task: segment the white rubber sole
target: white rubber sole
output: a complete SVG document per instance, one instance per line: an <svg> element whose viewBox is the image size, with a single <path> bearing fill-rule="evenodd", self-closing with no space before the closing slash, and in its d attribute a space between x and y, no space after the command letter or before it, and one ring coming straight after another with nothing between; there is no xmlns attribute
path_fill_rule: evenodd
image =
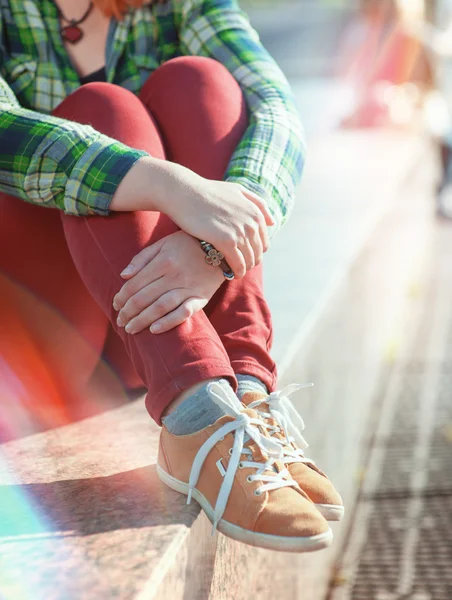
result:
<svg viewBox="0 0 452 600"><path fill-rule="evenodd" d="M331 522L336 521L340 521L343 517L345 513L344 506L338 505L319 504L315 504L316 507L322 515L326 520Z"/></svg>
<svg viewBox="0 0 452 600"><path fill-rule="evenodd" d="M299 553L316 551L327 548L332 544L333 538L333 534L331 529L321 534L308 537L290 537L273 535L254 532L240 527L225 520L221 519L218 525L218 531L235 540L253 546L278 551ZM180 481L171 476L167 473L157 464L157 472L160 479L165 485L178 492L188 496L188 484ZM203 494L196 489L194 489L192 496L200 505L206 514L209 520L213 523L213 508Z"/></svg>

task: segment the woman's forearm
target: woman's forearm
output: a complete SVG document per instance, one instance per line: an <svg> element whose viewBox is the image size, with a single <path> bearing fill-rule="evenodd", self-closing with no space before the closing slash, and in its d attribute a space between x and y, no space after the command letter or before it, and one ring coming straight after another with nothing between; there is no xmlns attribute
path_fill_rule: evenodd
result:
<svg viewBox="0 0 452 600"><path fill-rule="evenodd" d="M259 263L268 246L267 226L275 224L263 200L237 184L205 179L189 169L178 164L146 156L139 159L127 173L117 188L109 207L112 211L158 211L167 215L179 228L195 238L206 240L223 253L227 261L238 277L243 276L247 270Z"/></svg>
<svg viewBox="0 0 452 600"><path fill-rule="evenodd" d="M146 155L138 160L124 177L114 195L109 207L113 211L159 211L171 215L171 209L177 197L184 193L186 186L199 184L202 178L183 166Z"/></svg>
<svg viewBox="0 0 452 600"><path fill-rule="evenodd" d="M159 210L156 195L152 185L153 179L154 164L155 160L150 157L142 157L133 165L120 183L115 193L109 206L110 210L123 212L131 211L150 210L154 211Z"/></svg>
<svg viewBox="0 0 452 600"><path fill-rule="evenodd" d="M62 210L67 213L80 216L93 214L106 215L116 187L135 162L146 153L128 147L95 131L92 127L23 108L4 79L0 76L0 152L2 159L0 174L0 191L7 193L32 203ZM91 177L91 173L102 173L109 168L108 177Z"/></svg>

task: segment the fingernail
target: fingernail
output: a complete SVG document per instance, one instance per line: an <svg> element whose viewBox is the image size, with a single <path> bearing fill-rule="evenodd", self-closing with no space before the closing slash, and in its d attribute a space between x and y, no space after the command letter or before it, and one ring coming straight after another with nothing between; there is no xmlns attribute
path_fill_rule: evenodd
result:
<svg viewBox="0 0 452 600"><path fill-rule="evenodd" d="M123 327L124 325L124 324L118 315L117 322L117 326L119 327Z"/></svg>
<svg viewBox="0 0 452 600"><path fill-rule="evenodd" d="M133 273L134 269L133 265L128 265L121 273L120 275L124 277L125 276L131 275Z"/></svg>
<svg viewBox="0 0 452 600"><path fill-rule="evenodd" d="M134 334L135 332L133 326L130 324L129 324L125 327L125 331L130 334Z"/></svg>
<svg viewBox="0 0 452 600"><path fill-rule="evenodd" d="M154 324L150 327L150 331L153 333L159 333L157 332L161 331L162 327L161 325L157 323L158 324Z"/></svg>

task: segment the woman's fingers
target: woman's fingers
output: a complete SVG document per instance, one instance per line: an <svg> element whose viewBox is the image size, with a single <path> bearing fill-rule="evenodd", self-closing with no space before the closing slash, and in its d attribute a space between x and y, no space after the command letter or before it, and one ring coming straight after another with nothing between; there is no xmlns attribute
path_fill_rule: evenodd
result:
<svg viewBox="0 0 452 600"><path fill-rule="evenodd" d="M159 297L154 303L129 322L125 329L127 333L134 334L138 333L149 327L152 333L162 333L169 330L185 321L196 312L202 309L207 304L207 300L196 298L186 298L187 291L182 289L169 291Z"/></svg>
<svg viewBox="0 0 452 600"><path fill-rule="evenodd" d="M245 188L241 185L242 192L245 196L248 199L256 205L264 216L265 222L267 226L271 226L275 225L275 221L267 205L259 196Z"/></svg>
<svg viewBox="0 0 452 600"><path fill-rule="evenodd" d="M138 273L142 269L152 260L156 257L159 252L163 244L165 238L162 239L148 247L145 248L135 256L126 268L121 272L121 276L125 279L129 279Z"/></svg>
<svg viewBox="0 0 452 600"><path fill-rule="evenodd" d="M258 214L259 230L263 253L267 251L269 246L269 241L268 226L274 225L275 222L265 202L254 193L243 188L243 193L247 199L251 201L259 210ZM257 265L259 261L256 260Z"/></svg>
<svg viewBox="0 0 452 600"><path fill-rule="evenodd" d="M120 327L124 327L133 319L165 293L168 289L168 285L165 277L161 277L144 287L131 297L127 301L119 312L117 319L117 325Z"/></svg>
<svg viewBox="0 0 452 600"><path fill-rule="evenodd" d="M181 289L177 289L165 293L158 298L149 306L145 309L137 316L129 322L125 329L126 332L130 334L136 334L151 326L156 321L174 310L181 305L185 298L186 291Z"/></svg>
<svg viewBox="0 0 452 600"><path fill-rule="evenodd" d="M224 255L227 262L234 273L236 278L238 279L242 278L245 274L247 269L245 259L241 249L231 243L231 246L227 248L221 249Z"/></svg>
<svg viewBox="0 0 452 600"><path fill-rule="evenodd" d="M268 228L266 223L265 220L261 214L261 216L259 220L259 233L262 245L262 249L263 253L267 252L267 251L269 247L269 239Z"/></svg>
<svg viewBox="0 0 452 600"><path fill-rule="evenodd" d="M256 240L253 240L254 244L252 246L250 239L245 239L242 246L240 248L244 257L246 265L246 272L250 271L256 264L256 255L258 250L256 249L255 244Z"/></svg>
<svg viewBox="0 0 452 600"><path fill-rule="evenodd" d="M228 253L227 251L223 251L226 260L233 271L237 279L242 278L248 271L261 262L262 258L264 243L263 245L261 230L257 227L250 227L238 247L234 247L234 252Z"/></svg>
<svg viewBox="0 0 452 600"><path fill-rule="evenodd" d="M163 317L154 322L150 329L152 333L160 334L170 330L180 325L187 320L194 314L202 309L206 306L207 301L197 298L189 298L174 310Z"/></svg>
<svg viewBox="0 0 452 600"><path fill-rule="evenodd" d="M115 296L113 300L113 306L115 310L120 311L132 297L152 282L156 281L162 277L167 270L166 268L164 259L162 259L157 255L126 282Z"/></svg>
<svg viewBox="0 0 452 600"><path fill-rule="evenodd" d="M252 234L248 238L251 244L253 250L254 256L254 266L255 266L261 263L264 251L264 247L265 237L263 240L262 227L265 231L267 228L264 222L263 218L261 218L259 224L254 230Z"/></svg>

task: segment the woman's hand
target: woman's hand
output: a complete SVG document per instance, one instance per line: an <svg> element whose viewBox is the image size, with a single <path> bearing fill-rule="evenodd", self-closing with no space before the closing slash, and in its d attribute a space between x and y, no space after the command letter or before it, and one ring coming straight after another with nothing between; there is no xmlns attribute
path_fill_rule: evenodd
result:
<svg viewBox="0 0 452 600"><path fill-rule="evenodd" d="M205 255L197 241L185 232L179 231L168 236L140 252L121 275L128 280L114 298L113 306L118 312L118 326L124 326L128 333L135 334L150 326L152 333L162 333L179 325L205 306L224 281L221 269L210 266L205 261Z"/></svg>
<svg viewBox="0 0 452 600"><path fill-rule="evenodd" d="M157 210L168 215L181 229L192 236L206 241L222 252L237 278L241 278L249 270L261 262L263 253L268 249L268 226L273 225L274 221L264 201L255 194L236 183L209 180L199 176L192 171L180 165L148 157L139 160L122 181L109 208L113 210Z"/></svg>
<svg viewBox="0 0 452 600"><path fill-rule="evenodd" d="M246 272L261 262L263 253L267 251L269 242L267 229L274 221L264 201L237 183L209 180L201 177L179 165L172 165L167 185L171 195L171 200L163 211L183 230L195 237L206 241L222 252L237 278L243 277Z"/></svg>

